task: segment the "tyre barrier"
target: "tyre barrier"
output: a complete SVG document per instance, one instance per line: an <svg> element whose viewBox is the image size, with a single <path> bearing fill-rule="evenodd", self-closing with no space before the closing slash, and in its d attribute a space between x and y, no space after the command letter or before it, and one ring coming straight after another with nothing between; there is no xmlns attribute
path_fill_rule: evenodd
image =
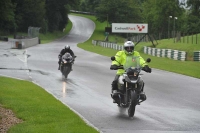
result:
<svg viewBox="0 0 200 133"><path fill-rule="evenodd" d="M153 48L145 46L144 47L144 53L154 56L160 57L164 57L171 58L171 59L185 61L187 56L186 57L187 53L184 51L175 50L169 49L163 49Z"/></svg>
<svg viewBox="0 0 200 133"><path fill-rule="evenodd" d="M194 51L193 60L196 61L200 61L200 51Z"/></svg>
<svg viewBox="0 0 200 133"><path fill-rule="evenodd" d="M163 57L172 58L170 59L185 61L187 56L186 57L187 53L184 51L175 50L169 49L163 49L153 48L145 46L144 47L144 53L154 56L161 57ZM119 45L115 43L111 42L100 41L98 40L92 40L92 44L96 46L97 46L97 45L102 47L109 48L117 50L123 50L123 45ZM200 55L199 56L200 58Z"/></svg>

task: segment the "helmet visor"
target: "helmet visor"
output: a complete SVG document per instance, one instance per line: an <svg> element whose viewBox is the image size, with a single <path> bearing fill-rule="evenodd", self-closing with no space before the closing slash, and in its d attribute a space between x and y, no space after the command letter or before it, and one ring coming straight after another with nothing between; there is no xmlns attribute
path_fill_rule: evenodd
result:
<svg viewBox="0 0 200 133"><path fill-rule="evenodd" d="M65 49L69 49L70 48L67 44L67 46L65 46Z"/></svg>
<svg viewBox="0 0 200 133"><path fill-rule="evenodd" d="M125 50L128 52L133 52L134 48L133 46L128 46L130 47L125 47Z"/></svg>

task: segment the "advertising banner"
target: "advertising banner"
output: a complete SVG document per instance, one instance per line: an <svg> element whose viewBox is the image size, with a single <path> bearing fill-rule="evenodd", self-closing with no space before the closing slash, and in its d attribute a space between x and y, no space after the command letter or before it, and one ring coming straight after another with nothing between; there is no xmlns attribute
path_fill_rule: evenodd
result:
<svg viewBox="0 0 200 133"><path fill-rule="evenodd" d="M148 24L136 23L112 23L112 33L148 33Z"/></svg>

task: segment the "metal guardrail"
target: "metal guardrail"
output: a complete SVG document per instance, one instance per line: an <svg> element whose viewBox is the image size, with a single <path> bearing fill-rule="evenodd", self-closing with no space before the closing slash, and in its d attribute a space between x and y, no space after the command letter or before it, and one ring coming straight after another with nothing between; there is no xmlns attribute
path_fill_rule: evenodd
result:
<svg viewBox="0 0 200 133"><path fill-rule="evenodd" d="M92 45L93 43L96 47L98 45L102 47L109 48L117 50L123 50L123 46L121 45L116 44L118 43L108 42L104 41L92 40Z"/></svg>
<svg viewBox="0 0 200 133"><path fill-rule="evenodd" d="M95 15L95 13L91 12L79 11L75 10L71 10L69 11L73 13L86 14L91 15Z"/></svg>

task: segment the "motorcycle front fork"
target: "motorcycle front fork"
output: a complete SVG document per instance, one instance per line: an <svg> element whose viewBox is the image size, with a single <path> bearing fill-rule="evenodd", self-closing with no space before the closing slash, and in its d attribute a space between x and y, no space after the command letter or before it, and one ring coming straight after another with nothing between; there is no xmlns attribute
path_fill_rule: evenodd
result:
<svg viewBox="0 0 200 133"><path fill-rule="evenodd" d="M140 90L136 92L138 96L137 102L138 100L138 105L141 105L139 104L146 100L146 96L144 92L143 93L144 85L144 84L143 81L141 85L137 84L136 83L134 87L137 88L138 88L138 87L142 89L138 89ZM126 88L128 86L127 82L126 84Z"/></svg>
<svg viewBox="0 0 200 133"><path fill-rule="evenodd" d="M138 103L136 104L140 105L140 103L146 100L146 95L144 93L141 94L142 91L143 93L143 89L144 87L144 83L140 86L137 84L134 85L134 89L135 88L141 87L140 91L138 91L136 92L138 96L138 100L137 98ZM123 94L118 94L119 103L118 104L126 105L126 102L128 105L128 100L129 96L128 95L128 91L124 92L127 94L123 96L126 96L126 98L125 98L121 96ZM128 83L126 82L123 87L127 88L128 87ZM124 101L125 104L123 104Z"/></svg>

